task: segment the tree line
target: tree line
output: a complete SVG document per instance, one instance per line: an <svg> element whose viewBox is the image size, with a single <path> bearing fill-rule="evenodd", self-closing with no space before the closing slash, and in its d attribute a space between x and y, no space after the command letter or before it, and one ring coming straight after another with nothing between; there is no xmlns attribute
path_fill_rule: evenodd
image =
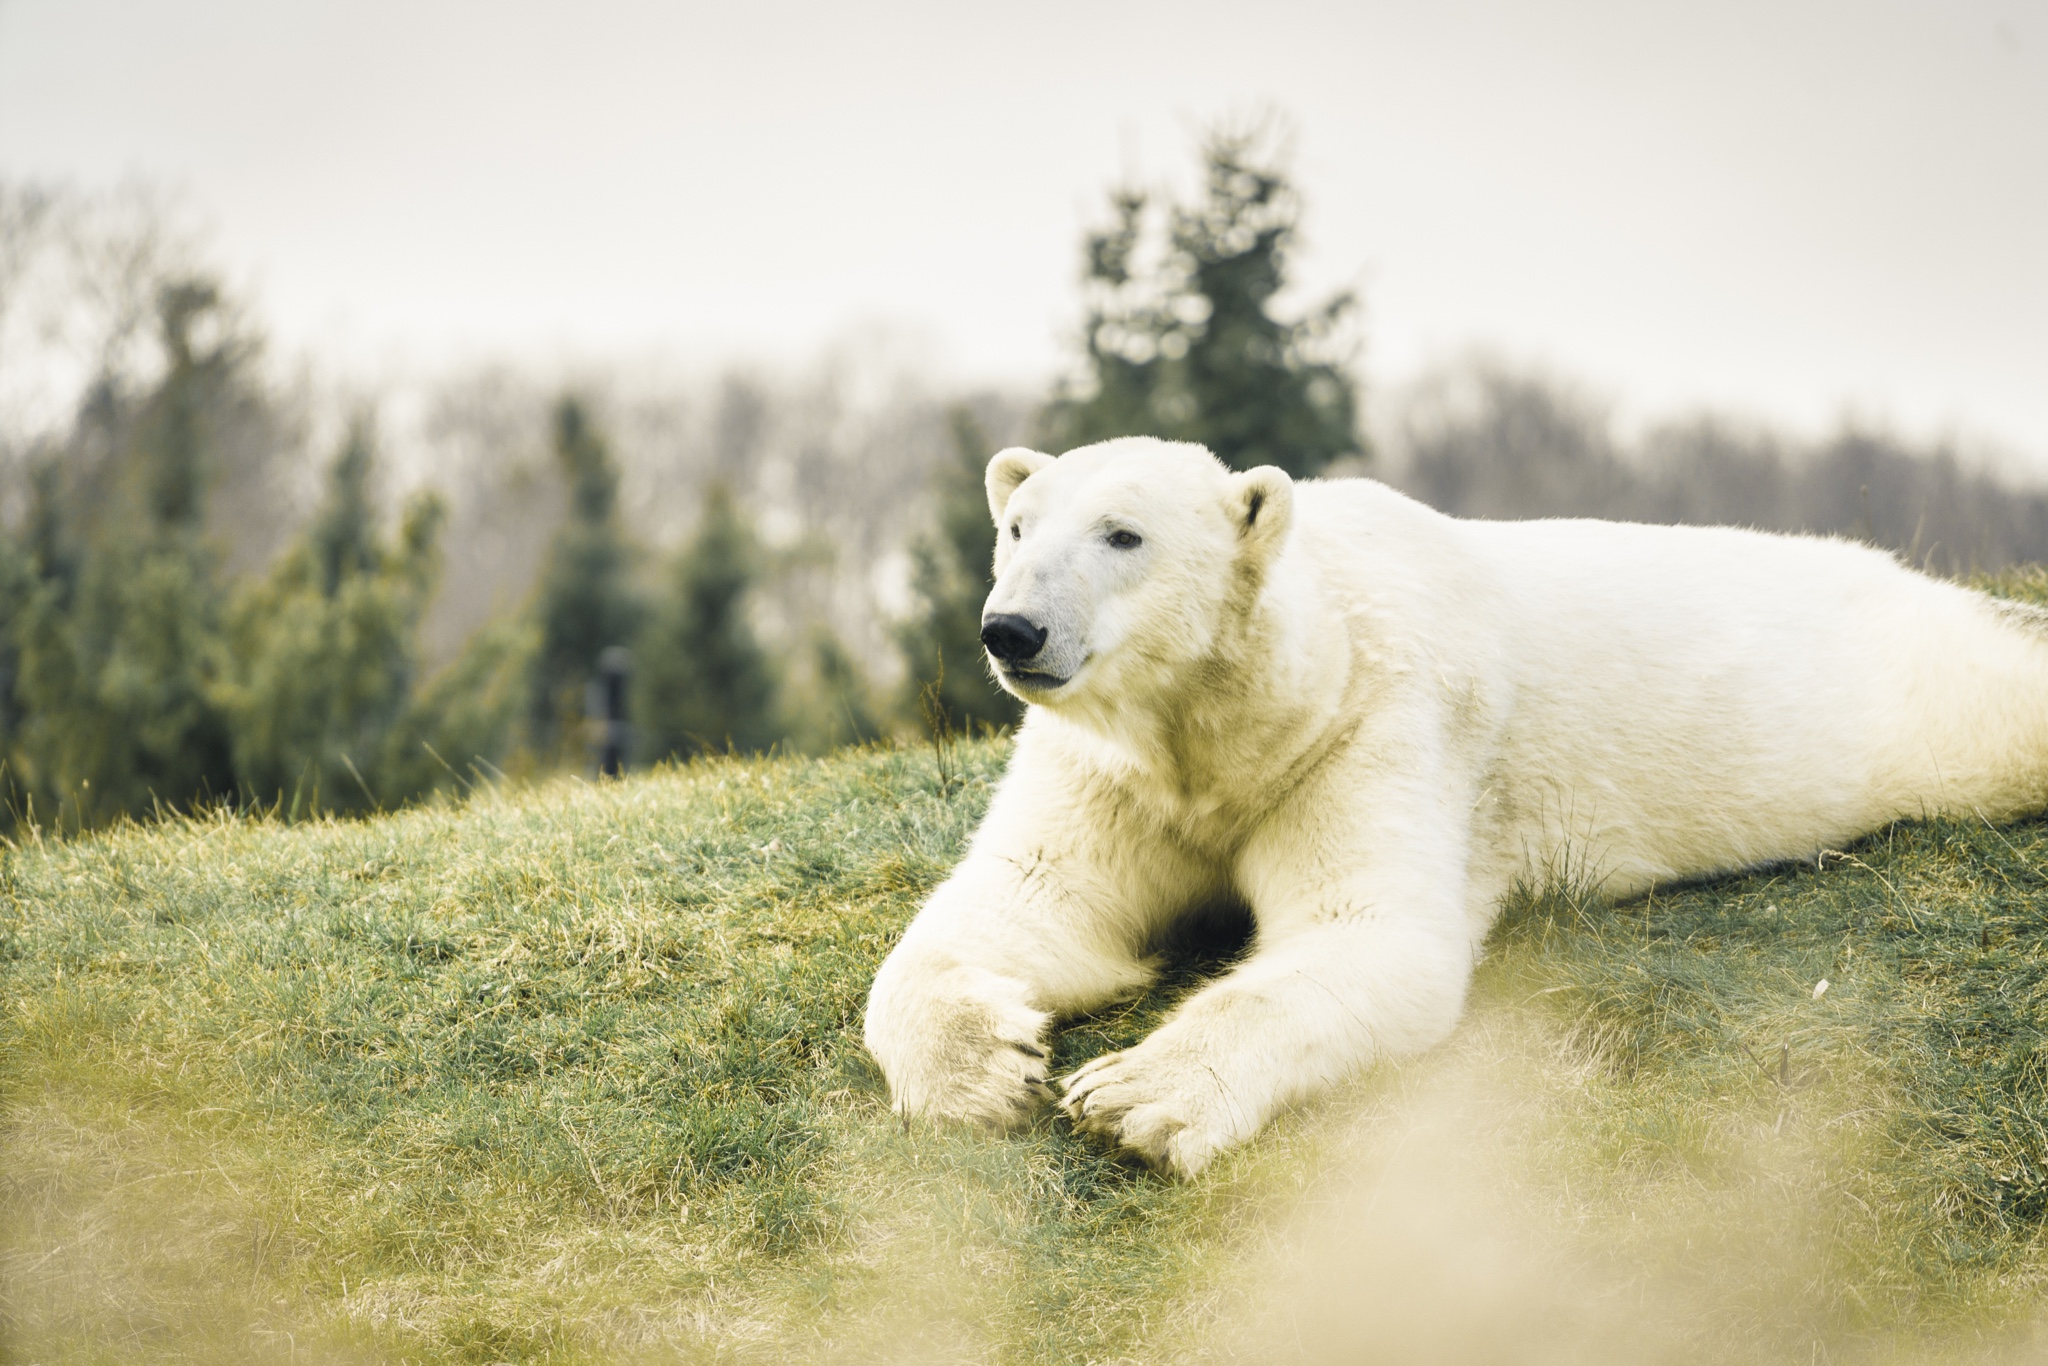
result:
<svg viewBox="0 0 2048 1366"><path fill-rule="evenodd" d="M1915 445L1880 431L1847 426L1824 438L1799 441L1758 425L1707 414L1666 422L1624 442L1599 403L1552 379L1482 359L1416 397L1380 476L1433 506L1458 515L1489 518L1594 517L1660 523L1746 526L1765 530L1842 535L1890 549L1918 568L1953 576L2048 560L2048 496L1969 462L1950 444Z"/></svg>
<svg viewBox="0 0 2048 1366"><path fill-rule="evenodd" d="M445 580L446 500L423 490L389 520L379 515L379 440L373 415L359 412L328 457L314 514L265 564L236 571L217 532L220 504L250 497L244 448L275 438L275 412L255 363L260 347L215 283L197 272L164 281L151 302L161 372L145 384L108 365L89 386L63 439L30 452L0 545L0 760L8 822L62 831L218 801L298 816L383 809L504 774L590 765L598 669L623 662L630 763L645 764L720 750L819 749L918 729L1004 726L1016 708L988 681L977 638L993 543L980 477L993 444L971 405L950 414L951 458L933 472L930 527L909 546L909 609L893 630L902 681L883 687L825 620L771 648L756 629L753 599L776 566L728 469L702 487L693 531L668 555L644 545L620 514L620 467L594 405L575 392L558 394L550 415L550 453L563 504L531 592L430 669L420 629ZM1184 205L1125 191L1114 198L1113 223L1084 242L1089 307L1074 377L1042 404L1030 435L1055 447L1141 431L1204 441L1238 464L1279 463L1303 474L1357 450L1356 393L1338 335L1348 297L1289 322L1273 313L1299 211L1292 188L1249 131L1209 139L1202 192Z"/></svg>
<svg viewBox="0 0 2048 1366"><path fill-rule="evenodd" d="M1363 437L1355 361L1357 302L1348 292L1282 311L1302 205L1266 128L1211 133L1191 195L1122 187L1080 245L1085 306L1070 369L1016 429L1003 405L958 403L946 415L945 453L929 466L924 527L905 544L905 594L880 659L848 635L847 587L877 555L873 526L843 525L860 547L850 565L820 529L864 492L897 506L908 496L902 467L819 462L805 437L777 475L812 513L803 536L767 538L756 525L768 400L746 383L729 384L716 405L712 459L687 490L689 533L662 550L627 515L607 405L573 388L548 400L544 471L497 459L522 398L491 382L467 392L461 417L495 483L422 490L387 517L377 420L363 408L332 443L309 516L292 517L261 456L291 438L284 405L260 374L260 342L204 272L170 272L123 320L61 437L0 450L0 823L60 831L217 802L299 816L381 810L495 777L780 747L812 753L850 742L1011 725L1018 708L990 682L977 636L994 547L981 473L1002 432L1054 451L1130 433L1202 442L1236 468L1275 464L1297 476L1370 472L1449 512L1480 516L1597 516L1738 524L1856 535L1947 573L2048 558L2048 497L2013 488L1954 455L1854 430L1808 447L1713 418L1670 424L1624 445L1598 408L1558 383L1485 363L1413 401L1377 459ZM105 357L129 352L144 313L162 362L148 380ZM810 606L763 632L770 590L802 579ZM444 645L426 629L454 589L464 634ZM0 201L0 343L7 321L9 204ZM450 528L471 532L501 504L497 535L461 540L450 585ZM507 565L533 564L519 597L492 610ZM621 703L627 724L599 725Z"/></svg>

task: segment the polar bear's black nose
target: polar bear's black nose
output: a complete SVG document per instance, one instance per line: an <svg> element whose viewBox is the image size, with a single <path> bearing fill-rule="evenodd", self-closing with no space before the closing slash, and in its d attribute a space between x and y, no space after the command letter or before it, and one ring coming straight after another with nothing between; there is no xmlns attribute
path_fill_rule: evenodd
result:
<svg viewBox="0 0 2048 1366"><path fill-rule="evenodd" d="M989 652L1006 663L1017 663L1030 659L1042 649L1048 633L1045 628L1035 626L1026 618L1013 614L991 614L983 618L980 639Z"/></svg>

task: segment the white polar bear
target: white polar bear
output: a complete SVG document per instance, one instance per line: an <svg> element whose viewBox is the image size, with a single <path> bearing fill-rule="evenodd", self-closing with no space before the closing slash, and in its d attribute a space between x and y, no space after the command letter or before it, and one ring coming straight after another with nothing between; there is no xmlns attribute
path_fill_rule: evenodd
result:
<svg viewBox="0 0 2048 1366"><path fill-rule="evenodd" d="M1899 819L1945 809L2005 820L2048 801L2048 618L1909 571L1882 552L1840 540L1578 520L1501 523L1453 520L1369 480L1295 482L1273 467L1232 474L1202 448L1132 437L1053 456L1012 448L991 460L986 482L999 540L983 635L1003 686L1030 704L1006 775L963 862L928 901L876 976L864 1027L899 1110L1010 1126L1050 1103L1048 1025L1144 990L1160 932L1183 910L1221 894L1242 897L1257 925L1251 953L1136 1047L1093 1060L1067 1080L1062 1106L1076 1126L1188 1176L1274 1115L1381 1057L1429 1048L1453 1028L1496 904L1514 882L1583 867L1620 897L1665 881L1809 855Z"/></svg>

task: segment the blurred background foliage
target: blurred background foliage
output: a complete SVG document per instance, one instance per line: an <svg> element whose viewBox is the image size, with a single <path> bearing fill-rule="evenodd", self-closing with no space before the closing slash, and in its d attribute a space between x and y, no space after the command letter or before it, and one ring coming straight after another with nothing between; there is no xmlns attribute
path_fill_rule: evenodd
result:
<svg viewBox="0 0 2048 1366"><path fill-rule="evenodd" d="M1040 421L1046 448L1060 450L1124 435L1149 435L1202 443L1236 469L1274 464L1297 478L1315 475L1337 458L1363 455L1353 357L1344 328L1357 307L1353 294L1340 293L1287 322L1274 313L1300 217L1300 201L1274 153L1270 128L1213 132L1202 147L1203 191L1196 203L1164 204L1139 187L1113 193L1114 222L1087 236L1084 252L1089 307L1081 338L1087 367L1053 397Z"/></svg>
<svg viewBox="0 0 2048 1366"><path fill-rule="evenodd" d="M1814 531L1860 537L1949 575L2048 559L2048 497L1962 452L1851 426L1816 442L1706 413L1620 435L1611 412L1564 380L1480 356L1373 407L1372 443L1357 372L1362 319L1352 294L1300 302L1287 289L1304 207L1272 127L1225 127L1201 141L1193 195L1120 186L1079 253L1083 311L1070 370L1045 394L943 392L869 338L802 371L735 370L705 382L616 370L545 382L505 369L441 377L375 403L279 366L166 204L137 189L102 195L0 182L0 822L57 831L215 801L301 815L383 809L498 775L593 764L592 676L606 650L627 650L630 763L780 747L814 753L851 742L1012 725L1019 709L990 684L976 636L994 542L980 477L990 453L1024 440L1054 451L1131 432L1202 441L1235 467L1274 463L1298 476L1372 474L1452 514L1493 517L1585 515Z"/></svg>

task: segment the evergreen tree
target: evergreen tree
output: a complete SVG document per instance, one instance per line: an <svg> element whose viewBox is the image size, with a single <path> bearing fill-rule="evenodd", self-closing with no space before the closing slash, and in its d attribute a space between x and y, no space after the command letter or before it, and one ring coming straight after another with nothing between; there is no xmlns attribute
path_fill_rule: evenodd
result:
<svg viewBox="0 0 2048 1366"><path fill-rule="evenodd" d="M782 661L779 715L782 742L796 753L823 754L843 746L875 740L886 730L876 714L870 685L857 661L826 624L817 623L794 653Z"/></svg>
<svg viewBox="0 0 2048 1366"><path fill-rule="evenodd" d="M474 634L454 660L427 680L413 699L404 718L387 733L380 771L385 791L402 796L420 794L453 782L466 784L495 775L512 756L519 726L530 710L533 664L540 644L538 625L523 615L489 622Z"/></svg>
<svg viewBox="0 0 2048 1366"><path fill-rule="evenodd" d="M917 715L929 688L951 727L1000 726L1015 723L1022 706L992 683L979 637L983 605L993 585L994 532L983 481L991 445L971 410L962 405L949 414L955 458L940 468L932 482L937 508L936 528L912 542L912 589L917 606L897 636L907 667L907 710Z"/></svg>
<svg viewBox="0 0 2048 1366"><path fill-rule="evenodd" d="M0 805L14 805L3 799L19 793L22 760L19 745L26 716L15 690L21 662L17 633L39 586L34 561L24 546L10 536L0 532L0 770L7 775L0 783Z"/></svg>
<svg viewBox="0 0 2048 1366"><path fill-rule="evenodd" d="M179 281L159 292L157 314L165 373L149 391L136 395L111 373L90 386L69 441L29 469L27 511L17 536L0 538L0 759L5 762L8 814L67 829L228 796L347 809L394 804L505 755L513 727L528 708L536 631L525 624L484 632L424 692L416 687L418 626L437 574L441 503L430 497L414 500L395 539L379 528L371 492L375 452L367 424L357 424L330 470L328 494L312 526L260 577L227 594L207 524L224 471L260 458L265 394L248 372L253 346L231 329L217 291L205 281Z"/></svg>
<svg viewBox="0 0 2048 1366"><path fill-rule="evenodd" d="M821 626L810 639L813 683L818 703L817 712L823 719L812 745L819 752L875 740L882 732L870 701L870 687L858 663L837 636Z"/></svg>
<svg viewBox="0 0 2048 1366"><path fill-rule="evenodd" d="M229 794L234 780L226 721L213 697L222 661L220 591L214 555L201 537L212 434L208 415L221 410L243 380L248 348L230 334L203 346L200 326L220 311L217 290L202 280L168 285L158 296L158 322L167 371L141 407L120 462L126 476L120 515L94 509L97 530L76 568L53 562L54 550L34 556L39 581L17 619L19 750L24 782L64 824L90 825L111 816ZM54 544L56 517L46 508L34 537Z"/></svg>
<svg viewBox="0 0 2048 1366"><path fill-rule="evenodd" d="M1285 283L1287 259L1299 223L1299 199L1257 133L1217 132L1204 146L1205 190L1199 203L1167 207L1163 249L1150 195L1127 189L1113 195L1114 222L1086 239L1086 278L1094 295L1083 340L1089 369L1085 391L1057 393L1041 418L1047 445L1057 450L1118 436L1142 434L1203 443L1236 469L1272 464L1298 477L1312 475L1337 457L1361 451L1356 382L1332 351L1339 328L1356 304L1349 292L1335 295L1297 321L1281 321L1269 309Z"/></svg>
<svg viewBox="0 0 2048 1366"><path fill-rule="evenodd" d="M203 519L206 466L205 452L207 411L218 398L220 373L240 359L226 344L205 352L197 351L193 334L197 324L220 308L220 294L209 281L178 282L165 287L159 300L160 322L168 366L166 377L145 417L148 458L140 465L147 509L155 526L168 533L195 530Z"/></svg>
<svg viewBox="0 0 2048 1366"><path fill-rule="evenodd" d="M542 754L558 754L581 742L576 725L581 720L584 688L605 648L632 644L645 613L629 579L633 556L617 512L618 469L581 400L564 396L554 412L554 448L569 489L569 514L555 537L541 579L537 612L540 639L533 663L531 713L535 745Z"/></svg>
<svg viewBox="0 0 2048 1366"><path fill-rule="evenodd" d="M707 492L701 526L674 563L669 590L645 634L635 665L633 714L640 731L640 751L650 758L683 757L730 747L743 752L762 750L780 738L775 703L777 678L749 623L747 597L760 572L760 548L725 485L715 482Z"/></svg>
<svg viewBox="0 0 2048 1366"><path fill-rule="evenodd" d="M374 439L368 418L360 417L352 423L341 450L329 471L327 497L309 534L309 550L323 596L332 600L346 580L375 569L382 558L372 502L371 484L374 462Z"/></svg>
<svg viewBox="0 0 2048 1366"><path fill-rule="evenodd" d="M419 764L395 763L396 733L411 704L417 668L416 633L438 574L438 538L444 507L432 494L416 498L407 509L396 546L387 546L376 524L370 487L375 452L367 421L356 422L329 472L327 498L313 525L265 577L236 596L226 618L230 661L218 692L232 727L237 786L248 798L344 810L368 810L418 795Z"/></svg>
<svg viewBox="0 0 2048 1366"><path fill-rule="evenodd" d="M79 574L81 560L68 519L60 456L47 453L34 461L27 471L28 505L18 537L0 530L0 763L6 767L6 820L12 820L25 797L34 795L37 756L27 747L27 695L21 686L24 636L32 622L45 622L68 612Z"/></svg>

